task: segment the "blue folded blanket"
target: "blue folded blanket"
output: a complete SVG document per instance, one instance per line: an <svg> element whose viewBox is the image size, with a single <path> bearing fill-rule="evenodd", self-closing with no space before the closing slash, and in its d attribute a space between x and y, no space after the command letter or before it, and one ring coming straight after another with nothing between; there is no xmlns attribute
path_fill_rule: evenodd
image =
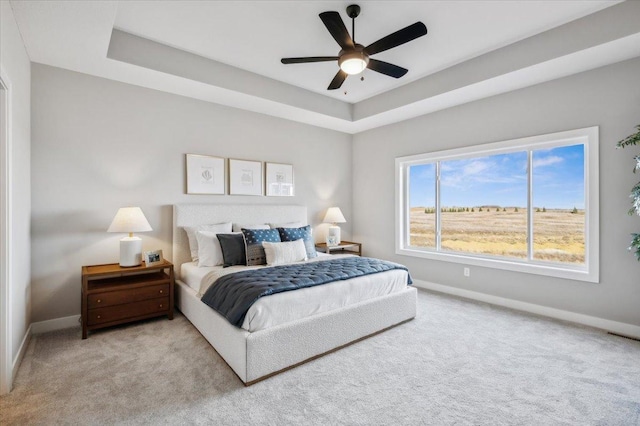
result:
<svg viewBox="0 0 640 426"><path fill-rule="evenodd" d="M206 291L201 300L226 318L233 325L241 327L247 312L252 305L261 297L282 292L320 285L328 283L397 269L409 271L405 266L377 259L356 256L323 261L299 263L252 270L242 271L221 277ZM407 285L413 284L409 275Z"/></svg>

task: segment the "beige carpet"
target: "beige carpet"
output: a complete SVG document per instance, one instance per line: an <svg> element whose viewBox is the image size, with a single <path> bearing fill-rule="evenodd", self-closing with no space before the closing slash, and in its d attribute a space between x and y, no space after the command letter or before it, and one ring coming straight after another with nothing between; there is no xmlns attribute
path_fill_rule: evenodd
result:
<svg viewBox="0 0 640 426"><path fill-rule="evenodd" d="M0 398L0 424L212 424L237 425L262 424L333 424L536 425L640 425L640 343L594 330L443 295L419 291L417 319L247 388L181 314L172 321L160 319L93 333L88 340L81 340L78 328L33 337L10 394Z"/></svg>

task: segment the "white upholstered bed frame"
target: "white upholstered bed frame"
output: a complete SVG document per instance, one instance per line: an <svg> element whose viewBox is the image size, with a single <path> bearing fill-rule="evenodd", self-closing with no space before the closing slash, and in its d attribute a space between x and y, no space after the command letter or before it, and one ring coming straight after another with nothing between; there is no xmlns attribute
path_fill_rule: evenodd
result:
<svg viewBox="0 0 640 426"><path fill-rule="evenodd" d="M306 206L203 204L182 204L173 206L173 261L178 277L176 284L176 306L202 334L245 384L249 385L284 370L411 319L416 316L416 288L410 287L401 292L373 299L343 308L255 332L249 332L231 325L226 319L199 300L195 291L180 280L180 265L191 260L187 236L182 227L202 224L228 222L247 224L264 223L308 222Z"/></svg>

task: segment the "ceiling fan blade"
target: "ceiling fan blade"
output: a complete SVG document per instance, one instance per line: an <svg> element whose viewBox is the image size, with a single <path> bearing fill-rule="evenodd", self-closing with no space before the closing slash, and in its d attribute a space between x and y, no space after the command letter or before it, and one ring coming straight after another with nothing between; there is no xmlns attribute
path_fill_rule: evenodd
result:
<svg viewBox="0 0 640 426"><path fill-rule="evenodd" d="M353 49L354 45L353 41L347 30L339 13L334 11L329 11L318 14L330 33L342 49Z"/></svg>
<svg viewBox="0 0 640 426"><path fill-rule="evenodd" d="M396 65L382 61L370 58L367 67L372 70L395 78L399 78L405 75L409 70Z"/></svg>
<svg viewBox="0 0 640 426"><path fill-rule="evenodd" d="M339 59L336 55L331 57L308 57L286 58L282 58L280 63L287 64L291 64L306 63L317 62L334 61Z"/></svg>
<svg viewBox="0 0 640 426"><path fill-rule="evenodd" d="M329 85L327 90L332 90L339 89L343 83L346 79L348 75L347 73L341 70L340 69Z"/></svg>
<svg viewBox="0 0 640 426"><path fill-rule="evenodd" d="M385 51L403 44L425 35L427 34L427 27L421 22L417 22L391 34L371 44L364 49L364 52L370 55Z"/></svg>

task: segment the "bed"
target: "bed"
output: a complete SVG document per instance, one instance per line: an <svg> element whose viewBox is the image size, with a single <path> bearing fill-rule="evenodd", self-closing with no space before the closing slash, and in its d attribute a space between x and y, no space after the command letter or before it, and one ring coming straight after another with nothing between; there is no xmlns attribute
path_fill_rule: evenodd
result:
<svg viewBox="0 0 640 426"><path fill-rule="evenodd" d="M194 267L184 227L225 222L242 223L271 223L308 222L307 209L303 206L204 204L180 204L173 207L173 261L177 273L176 290L176 306L202 334L246 386L414 318L416 314L416 289L406 285L406 272L396 270L379 273L376 281L369 276L354 278L344 281L340 288L332 283L263 297L251 309L287 313L280 316L258 317L249 311L242 328L232 325L228 320L201 301L201 290L194 283L213 271ZM329 299L320 309L317 305L304 306L300 300ZM372 280L379 286L365 294L363 289L370 288ZM336 299L335 295L345 291L352 296ZM299 306L298 312L291 312L282 306ZM269 303L268 308L261 308L259 304Z"/></svg>

